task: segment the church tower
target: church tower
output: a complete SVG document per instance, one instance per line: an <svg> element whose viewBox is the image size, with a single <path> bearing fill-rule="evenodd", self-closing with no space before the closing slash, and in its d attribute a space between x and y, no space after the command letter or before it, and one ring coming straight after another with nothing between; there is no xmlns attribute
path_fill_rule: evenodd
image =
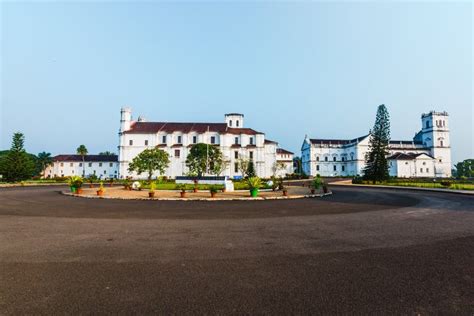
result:
<svg viewBox="0 0 474 316"><path fill-rule="evenodd" d="M451 148L450 144L449 121L448 112L442 112L430 111L432 112L422 114L421 118L422 122L422 141L425 147L430 148L430 154L436 159L435 168L435 177L451 177Z"/></svg>

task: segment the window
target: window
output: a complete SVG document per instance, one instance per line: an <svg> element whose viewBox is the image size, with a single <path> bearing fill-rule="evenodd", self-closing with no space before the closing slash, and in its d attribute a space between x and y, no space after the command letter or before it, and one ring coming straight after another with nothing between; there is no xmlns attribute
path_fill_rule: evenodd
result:
<svg viewBox="0 0 474 316"><path fill-rule="evenodd" d="M236 127L239 127L239 120L237 120L236 123Z"/></svg>
<svg viewBox="0 0 474 316"><path fill-rule="evenodd" d="M229 126L232 127L232 120L229 121Z"/></svg>
<svg viewBox="0 0 474 316"><path fill-rule="evenodd" d="M132 146L133 144L133 140L129 140L129 145Z"/></svg>
<svg viewBox="0 0 474 316"><path fill-rule="evenodd" d="M238 159L239 156L238 151L235 151L234 154L234 158L237 159Z"/></svg>
<svg viewBox="0 0 474 316"><path fill-rule="evenodd" d="M342 171L345 171L345 166L342 166Z"/></svg>
<svg viewBox="0 0 474 316"><path fill-rule="evenodd" d="M182 136L178 136L177 139L177 143L180 144L182 143Z"/></svg>
<svg viewBox="0 0 474 316"><path fill-rule="evenodd" d="M423 165L426 165L426 162L423 162Z"/></svg>
<svg viewBox="0 0 474 316"><path fill-rule="evenodd" d="M99 167L102 167L102 163L99 163Z"/></svg>
<svg viewBox="0 0 474 316"><path fill-rule="evenodd" d="M326 161L328 161L328 157L326 155L325 160Z"/></svg>
<svg viewBox="0 0 474 316"><path fill-rule="evenodd" d="M443 147L443 141L440 141L440 146Z"/></svg>
<svg viewBox="0 0 474 316"><path fill-rule="evenodd" d="M215 139L216 141L215 137L216 136L211 136L211 144L215 144Z"/></svg>
<svg viewBox="0 0 474 316"><path fill-rule="evenodd" d="M148 146L148 140L145 140L145 146Z"/></svg>
<svg viewBox="0 0 474 316"><path fill-rule="evenodd" d="M104 174L106 174L106 170L104 170Z"/></svg>
<svg viewBox="0 0 474 316"><path fill-rule="evenodd" d="M254 138L252 137L250 137L250 145L253 145L254 143Z"/></svg>
<svg viewBox="0 0 474 316"><path fill-rule="evenodd" d="M109 167L113 167L113 163L109 163Z"/></svg>
<svg viewBox="0 0 474 316"><path fill-rule="evenodd" d="M333 161L336 161L336 157L333 157Z"/></svg>
<svg viewBox="0 0 474 316"><path fill-rule="evenodd" d="M180 157L180 150L178 149L177 148L174 152L175 157L178 158Z"/></svg>
<svg viewBox="0 0 474 316"><path fill-rule="evenodd" d="M92 163L88 163L88 166L91 167L92 167Z"/></svg>
<svg viewBox="0 0 474 316"><path fill-rule="evenodd" d="M74 174L74 170L72 170L72 174Z"/></svg>
<svg viewBox="0 0 474 316"><path fill-rule="evenodd" d="M426 121L426 128L429 128L429 121Z"/></svg>
<svg viewBox="0 0 474 316"><path fill-rule="evenodd" d="M345 161L345 157L342 157L342 161L344 162Z"/></svg>
<svg viewBox="0 0 474 316"><path fill-rule="evenodd" d="M165 134L163 137L162 135L162 142L164 145L167 141L167 138Z"/></svg>
<svg viewBox="0 0 474 316"><path fill-rule="evenodd" d="M423 173L423 168L420 168L420 173Z"/></svg>
<svg viewBox="0 0 474 316"><path fill-rule="evenodd" d="M193 136L193 144L196 144L197 142L197 136Z"/></svg>
<svg viewBox="0 0 474 316"><path fill-rule="evenodd" d="M234 172L237 173L238 173L239 169L239 167L238 169L239 165L240 164L236 163L234 165Z"/></svg>
<svg viewBox="0 0 474 316"><path fill-rule="evenodd" d="M426 168L426 172L429 173L429 168Z"/></svg>
<svg viewBox="0 0 474 316"><path fill-rule="evenodd" d="M319 165L316 165L316 170L319 171L320 169Z"/></svg>
<svg viewBox="0 0 474 316"><path fill-rule="evenodd" d="M249 154L249 158L252 159L253 159L253 151L250 151Z"/></svg>
<svg viewBox="0 0 474 316"><path fill-rule="evenodd" d="M94 170L93 172L94 176L96 174L96 170Z"/></svg>
<svg viewBox="0 0 474 316"><path fill-rule="evenodd" d="M333 167L334 172L335 171L337 171L337 166L335 164Z"/></svg>
<svg viewBox="0 0 474 316"><path fill-rule="evenodd" d="M79 163L79 167L82 167L82 163Z"/></svg>
<svg viewBox="0 0 474 316"><path fill-rule="evenodd" d="M236 137L234 139L234 144L239 144L239 139L240 138Z"/></svg>
<svg viewBox="0 0 474 316"><path fill-rule="evenodd" d="M316 159L316 161L319 161L319 156L317 156Z"/></svg>

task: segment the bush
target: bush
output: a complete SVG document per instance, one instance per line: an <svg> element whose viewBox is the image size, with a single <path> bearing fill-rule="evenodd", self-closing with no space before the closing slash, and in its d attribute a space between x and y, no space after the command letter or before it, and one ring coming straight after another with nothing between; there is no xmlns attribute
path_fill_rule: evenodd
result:
<svg viewBox="0 0 474 316"><path fill-rule="evenodd" d="M447 180L443 180L440 182L442 186L446 187L450 187L452 185L452 181Z"/></svg>
<svg viewBox="0 0 474 316"><path fill-rule="evenodd" d="M352 180L352 184L363 184L363 180L364 181L362 177L358 176L354 177Z"/></svg>

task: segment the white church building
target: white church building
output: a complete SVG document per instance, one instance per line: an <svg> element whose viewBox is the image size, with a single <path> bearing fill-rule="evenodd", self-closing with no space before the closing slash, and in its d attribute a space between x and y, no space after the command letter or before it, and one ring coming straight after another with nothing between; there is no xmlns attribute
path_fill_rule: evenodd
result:
<svg viewBox="0 0 474 316"><path fill-rule="evenodd" d="M422 129L411 140L403 141L391 140L389 144L389 176L404 177L451 177L451 154L448 113L432 111L421 116ZM361 137L348 140L334 139L311 139L306 136L301 147L302 168L305 173L313 176L318 175L330 177L363 175L365 165L365 156L369 149L369 134Z"/></svg>
<svg viewBox="0 0 474 316"><path fill-rule="evenodd" d="M187 174L186 159L191 148L194 144L203 143L213 146L218 146L222 153L226 167L221 175L239 179L242 175L238 167L239 158L253 160L257 177L268 178L273 175L277 164L285 168L278 168L277 176L283 176L288 173L293 173L293 153L278 147L278 143L267 139L264 133L245 127L243 114L235 113L225 114L225 120L221 123L201 123L149 122L140 117L136 120L132 120L132 112L130 108L122 108L119 135L119 145L118 170L119 178L131 177L136 178L145 178L145 173L139 176L128 171L129 165L133 158L146 149L158 148L168 152L170 159L170 164L163 176L173 178Z"/></svg>

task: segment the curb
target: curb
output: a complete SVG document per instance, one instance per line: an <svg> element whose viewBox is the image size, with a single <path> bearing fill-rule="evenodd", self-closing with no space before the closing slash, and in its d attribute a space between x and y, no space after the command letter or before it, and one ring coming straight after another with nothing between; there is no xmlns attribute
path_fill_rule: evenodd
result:
<svg viewBox="0 0 474 316"><path fill-rule="evenodd" d="M289 200L293 199L314 198L323 198L321 197L332 195L332 192L325 193L321 194L297 195L289 196L265 197L255 197L257 198L249 197L221 198L153 198L139 197L133 198L115 197L103 196L83 195L79 195L66 191L61 191L61 194L67 196L94 199L124 200L133 200L156 201L181 201L185 202L192 201L254 201L277 200Z"/></svg>
<svg viewBox="0 0 474 316"><path fill-rule="evenodd" d="M15 184L0 184L0 188L7 188L26 187L36 187L59 186L67 186L67 183L42 183L44 184L38 183L32 183L28 184L28 183L23 185L14 183Z"/></svg>
<svg viewBox="0 0 474 316"><path fill-rule="evenodd" d="M380 188L384 189L403 190L422 191L442 193L448 193L466 195L474 195L474 191L458 190L443 189L433 188L421 188L417 187L399 186L374 185L352 184L344 184L335 182L328 184L331 185L343 187L353 187L370 188L375 189Z"/></svg>

